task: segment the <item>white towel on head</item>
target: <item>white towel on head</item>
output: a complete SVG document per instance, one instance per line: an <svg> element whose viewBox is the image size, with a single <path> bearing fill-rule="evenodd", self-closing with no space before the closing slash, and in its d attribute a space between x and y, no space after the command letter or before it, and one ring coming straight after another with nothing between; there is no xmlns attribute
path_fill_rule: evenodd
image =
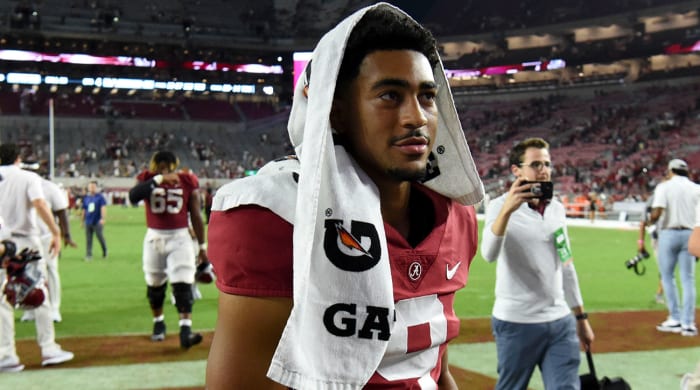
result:
<svg viewBox="0 0 700 390"><path fill-rule="evenodd" d="M336 81L348 37L351 31L367 10L380 5L376 4L354 13L325 35L314 50L308 100L304 98L302 82L296 86L289 124L290 137L300 159L300 173L294 222L294 306L268 372L271 379L295 389L360 389L369 379L381 361L387 346L387 334L380 329L365 332L361 331L367 318L377 329L384 325L393 326L394 307L393 290L387 247L377 187L341 146L334 146L329 119ZM457 115L442 65L438 64L434 70L435 80L439 86L437 101L439 111L439 123L431 163L431 178L424 183L427 187L465 204L474 204L483 198L483 186L478 176Z"/></svg>

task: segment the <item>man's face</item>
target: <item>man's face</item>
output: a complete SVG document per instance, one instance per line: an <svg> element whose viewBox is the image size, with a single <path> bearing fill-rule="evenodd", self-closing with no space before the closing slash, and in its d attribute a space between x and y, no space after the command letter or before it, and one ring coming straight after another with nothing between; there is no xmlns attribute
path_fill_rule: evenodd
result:
<svg viewBox="0 0 700 390"><path fill-rule="evenodd" d="M418 52L410 50L374 51L365 57L360 66L359 74L342 96L334 101L333 126L342 138L344 144L366 173L376 182L392 181L396 182L417 180L425 175L427 160L437 131L438 113L435 99L437 90L431 67L426 57Z"/></svg>
<svg viewBox="0 0 700 390"><path fill-rule="evenodd" d="M159 162L157 165L157 172L164 175L172 172L171 167L172 164L171 164L167 162Z"/></svg>
<svg viewBox="0 0 700 390"><path fill-rule="evenodd" d="M526 149L520 166L516 168L516 176L524 178L529 181L551 181L551 159L548 149L543 149L532 147Z"/></svg>
<svg viewBox="0 0 700 390"><path fill-rule="evenodd" d="M91 194L95 194L97 191L97 187L96 183L92 183L92 182L88 184L88 192Z"/></svg>

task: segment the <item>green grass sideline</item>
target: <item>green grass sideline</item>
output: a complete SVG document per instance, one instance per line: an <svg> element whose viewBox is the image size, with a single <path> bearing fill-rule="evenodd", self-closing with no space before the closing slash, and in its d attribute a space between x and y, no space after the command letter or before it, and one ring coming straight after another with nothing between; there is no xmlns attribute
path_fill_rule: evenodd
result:
<svg viewBox="0 0 700 390"><path fill-rule="evenodd" d="M145 229L145 216L142 208L109 206L105 234L109 249L109 257L105 260L100 258L99 243L94 242L94 261L85 262L85 236L76 213L71 215L71 230L79 248L65 248L60 259L60 271L63 285L62 322L56 325L57 337L88 335L144 334L150 332L152 324L141 267L142 242ZM643 261L649 271L643 276L638 276L624 266L625 261L636 254L636 232L626 229L601 229L582 227L570 227L572 248L587 311L617 311L659 309L652 301L657 281L657 269L653 258ZM459 316L465 318L489 317L494 297L495 263L486 263L478 252L472 263L467 287L457 294L456 309ZM194 309L194 329L214 329L218 291L212 284L200 286L204 299L196 301ZM17 339L34 338L34 323L18 323L16 327ZM167 305L165 313L167 325L172 329L177 328L177 317L174 307Z"/></svg>

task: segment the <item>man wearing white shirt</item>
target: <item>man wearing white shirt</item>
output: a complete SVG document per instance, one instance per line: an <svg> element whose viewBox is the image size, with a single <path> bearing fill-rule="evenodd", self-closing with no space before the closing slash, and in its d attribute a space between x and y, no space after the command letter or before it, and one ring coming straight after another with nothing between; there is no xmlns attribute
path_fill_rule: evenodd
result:
<svg viewBox="0 0 700 390"><path fill-rule="evenodd" d="M688 166L685 161L678 159L672 159L668 165L669 179L657 185L655 189L651 215L647 224L652 225L659 221L658 256L659 266L669 315L667 319L657 326L657 330L664 332L679 333L684 336L697 336L698 332L695 323L695 307L696 297L695 274L695 260L688 250L688 243L695 220L695 207L700 197L700 187L688 178ZM676 266L678 266L683 291L682 308L679 298L675 277Z"/></svg>
<svg viewBox="0 0 700 390"><path fill-rule="evenodd" d="M49 298L52 306L52 318L54 322L62 322L62 317L60 313L61 297L61 287L58 261L59 259L58 253L50 253L49 249L52 237L49 227L42 221L38 221L41 234L40 236L42 244L42 255L46 259L47 271L47 278ZM68 217L68 211L69 203L67 194L58 184L54 183L47 179L42 178L42 186L47 204L52 211L54 216L58 218L59 227L65 244L76 248L76 243L72 241ZM20 320L25 321L33 321L35 318L33 311L26 311ZM39 168L39 164L23 163L22 168L35 172Z"/></svg>
<svg viewBox="0 0 700 390"><path fill-rule="evenodd" d="M566 212L562 204L544 191L534 191L533 187L544 188L551 180L552 168L548 142L540 138L529 138L515 145L510 153L511 172L516 178L508 192L490 202L486 210L486 216L481 245L481 253L487 262L497 262L496 273L495 302L492 313L492 328L497 347L498 371L497 390L526 389L535 368L540 368L545 388L568 389L579 389L580 343L588 348L594 339L594 333L587 319L570 248L566 224Z"/></svg>
<svg viewBox="0 0 700 390"><path fill-rule="evenodd" d="M41 179L37 174L20 169L19 148L13 144L2 144L0 150L0 213L11 233L12 240L16 243L17 248L28 248L42 253L39 228L36 218L37 214L48 226L52 236L49 248L50 253L57 254L61 248L60 230L54 221L52 213L46 201L41 184ZM61 349L60 345L55 342L55 332L51 312L50 299L45 299L43 303L35 309L37 341L41 349L42 361L43 366L59 364L73 359L73 353ZM0 372L7 370L14 371L20 366L15 344L14 309L5 299L0 299ZM46 274L46 261L42 259L37 264L41 273ZM0 279L5 279L5 271L1 270Z"/></svg>

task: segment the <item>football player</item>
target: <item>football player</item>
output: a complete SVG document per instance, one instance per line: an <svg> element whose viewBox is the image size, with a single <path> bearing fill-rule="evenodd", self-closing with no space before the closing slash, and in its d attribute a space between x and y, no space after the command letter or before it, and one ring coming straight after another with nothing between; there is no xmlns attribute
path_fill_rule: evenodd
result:
<svg viewBox="0 0 700 390"><path fill-rule="evenodd" d="M192 172L177 169L179 163L177 158L171 151L158 151L151 158L149 169L137 175L138 183L129 191L129 200L134 205L144 199L147 225L148 228L143 242L143 267L147 289L147 295L153 315L153 331L150 340L159 341L165 340L166 328L164 320L163 308L166 295L167 282L170 281L179 319L181 348L186 349L201 342L202 335L191 331L193 298L192 285L195 281L196 265L195 257L201 263L208 263L201 210L198 179ZM195 254L188 228L188 217L199 245L199 253Z"/></svg>
<svg viewBox="0 0 700 390"><path fill-rule="evenodd" d="M308 91L302 92L302 83L296 89L288 128L300 160L286 159L267 164L257 175L233 181L217 190L208 227L211 258L220 292L217 323L207 365L207 388L276 389L299 388L389 389L458 389L448 367L447 343L459 334L459 321L453 309L455 292L464 286L477 245L477 225L474 207L464 205L480 200L479 182L446 82L432 35L409 16L384 2L358 11L325 35L315 49ZM454 186L469 183L458 191L470 195L460 198L436 183L443 180ZM454 176L444 176L454 166ZM454 159L445 156L455 150ZM460 144L466 149L457 153Z"/></svg>

